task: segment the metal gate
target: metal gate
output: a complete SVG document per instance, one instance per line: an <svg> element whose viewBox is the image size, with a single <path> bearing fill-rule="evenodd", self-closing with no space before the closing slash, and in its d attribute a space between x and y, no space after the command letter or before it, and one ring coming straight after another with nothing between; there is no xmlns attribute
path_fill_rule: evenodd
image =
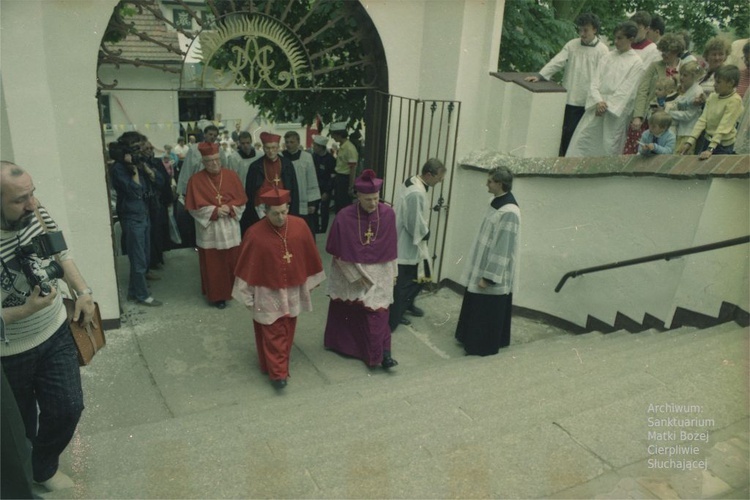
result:
<svg viewBox="0 0 750 500"><path fill-rule="evenodd" d="M440 283L452 186L455 168L456 150L461 103L457 101L415 99L374 92L374 107L382 112L383 122L368 127L368 137L375 144L381 144L382 156L374 162L384 179L383 200L392 204L400 187L407 178L420 173L422 165L430 158L439 158L448 167L448 174L443 182L429 192L430 212L430 239L428 243L432 260L432 276L435 283Z"/></svg>

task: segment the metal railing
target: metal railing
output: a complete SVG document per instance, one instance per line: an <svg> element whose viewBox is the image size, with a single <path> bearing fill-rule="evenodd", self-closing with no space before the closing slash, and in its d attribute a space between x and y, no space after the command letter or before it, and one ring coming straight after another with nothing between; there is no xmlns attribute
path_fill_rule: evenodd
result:
<svg viewBox="0 0 750 500"><path fill-rule="evenodd" d="M638 258L601 265L568 272L561 279L555 288L555 292L560 292L565 283L570 278L574 278L586 274L612 269L661 260L667 260L692 254L723 248L736 245L750 243L750 235L747 236L740 237L713 243L663 253L655 254Z"/></svg>

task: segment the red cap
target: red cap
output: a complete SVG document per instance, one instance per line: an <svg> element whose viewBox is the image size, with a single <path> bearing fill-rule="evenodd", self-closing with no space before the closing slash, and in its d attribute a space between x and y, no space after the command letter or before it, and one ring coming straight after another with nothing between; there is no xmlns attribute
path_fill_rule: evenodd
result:
<svg viewBox="0 0 750 500"><path fill-rule="evenodd" d="M263 144L270 143L279 143L281 139L281 136L267 132L262 132L260 135L260 139Z"/></svg>
<svg viewBox="0 0 750 500"><path fill-rule="evenodd" d="M206 158L216 155L218 158L219 152L219 145L215 143L202 142L198 144L198 149L203 157Z"/></svg>
<svg viewBox="0 0 750 500"><path fill-rule="evenodd" d="M384 180L376 178L376 173L370 169L366 169L361 174L354 182L354 186L357 193L368 194L378 193L380 190Z"/></svg>
<svg viewBox="0 0 750 500"><path fill-rule="evenodd" d="M288 190L274 188L266 191L260 194L260 201L268 206L279 206L286 203L290 203L291 201L290 191Z"/></svg>

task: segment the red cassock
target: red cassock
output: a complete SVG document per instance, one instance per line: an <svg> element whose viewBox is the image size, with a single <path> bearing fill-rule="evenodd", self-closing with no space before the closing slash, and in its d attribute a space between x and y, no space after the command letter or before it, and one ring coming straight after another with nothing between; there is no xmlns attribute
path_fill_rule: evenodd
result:
<svg viewBox="0 0 750 500"><path fill-rule="evenodd" d="M248 200L239 177L234 171L222 168L219 174L211 174L205 170L198 172L191 177L187 189L185 206L195 218L201 277L202 292L210 302L230 300L234 278L234 269L239 251L240 238L239 217ZM218 218L218 207L227 204L231 209L230 217ZM208 227L204 227L201 220L208 223Z"/></svg>
<svg viewBox="0 0 750 500"><path fill-rule="evenodd" d="M301 218L289 215L285 227L275 228L268 219L263 219L249 228L244 235L235 272L236 277L256 291L254 311L257 316L267 315L273 311L262 310L264 302L259 296L258 286L271 290L292 289L306 286L309 278L320 274L324 269L312 235L306 222ZM288 378L289 357L296 327L296 315L285 314L266 324L254 318L254 330L261 371L268 373L271 380L279 380ZM288 253L292 256L288 262L283 256ZM279 308L288 310L289 303ZM296 294L289 293L286 297L297 297ZM281 237L286 237L286 247Z"/></svg>

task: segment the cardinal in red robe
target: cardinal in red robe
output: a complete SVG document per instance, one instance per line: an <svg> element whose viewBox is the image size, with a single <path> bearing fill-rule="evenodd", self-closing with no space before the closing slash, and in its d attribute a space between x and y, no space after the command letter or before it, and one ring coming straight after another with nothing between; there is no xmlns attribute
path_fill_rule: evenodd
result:
<svg viewBox="0 0 750 500"><path fill-rule="evenodd" d="M222 167L219 159L218 144L203 142L197 146L202 156L204 169L191 176L187 187L185 207L195 220L196 236L200 265L202 292L211 304L223 310L226 306L226 301L231 299L235 267L241 241L239 221L245 209L247 198L242 184L237 174L233 171Z"/></svg>
<svg viewBox="0 0 750 500"><path fill-rule="evenodd" d="M261 194L261 201L266 205L266 216L247 230L243 236L240 254L235 271L233 297L244 304L252 311L256 344L261 372L267 373L274 388L281 389L286 386L289 375L289 360L295 332L297 317L301 311L312 311L310 292L325 279L321 260L312 234L304 219L289 215L290 194L289 190L273 189Z"/></svg>

